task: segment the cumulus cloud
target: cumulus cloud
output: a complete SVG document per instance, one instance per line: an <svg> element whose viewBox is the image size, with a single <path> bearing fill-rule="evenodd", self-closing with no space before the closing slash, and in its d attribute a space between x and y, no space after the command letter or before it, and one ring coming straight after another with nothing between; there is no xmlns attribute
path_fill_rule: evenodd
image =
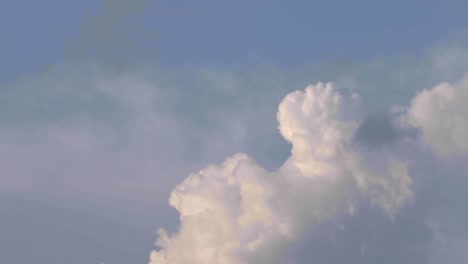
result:
<svg viewBox="0 0 468 264"><path fill-rule="evenodd" d="M467 120L468 114L468 106L466 102L468 101L468 76L455 84L446 83L442 83L430 89L426 89L417 94L412 101L407 114L404 118L408 124L417 128L421 129L422 136L425 143L432 147L436 151L442 155L446 156L451 154L462 153L468 151L468 124Z"/></svg>
<svg viewBox="0 0 468 264"><path fill-rule="evenodd" d="M423 191L430 194L425 198L431 203L430 212L426 220L433 233L432 250L428 255L431 263L458 263L467 257L466 251L461 250L468 245L466 223L468 215L464 204L468 198L465 189L467 185L466 166L468 147L468 110L466 103L468 96L468 77L464 76L461 80L451 83L444 82L416 94L408 108L400 119L401 124L410 128L414 128L418 133L416 144L420 145L419 153L415 152L413 157L415 164L414 176L418 176L425 181Z"/></svg>
<svg viewBox="0 0 468 264"><path fill-rule="evenodd" d="M160 248L150 254L151 264L204 263L277 263L285 245L298 239L308 226L332 218L340 212L355 213L355 200L367 196L373 205L380 207L388 215L393 216L397 209L412 199L413 194L407 164L395 157L382 157L382 167L371 166L353 147L353 138L363 117L352 114L359 103L359 95L353 93L347 96L339 93L333 83L320 83L308 86L304 91L296 91L286 96L279 106L278 117L280 134L292 145L291 155L279 169L270 172L261 167L245 154L238 154L226 159L221 165L212 165L191 175L176 187L171 194L170 203L180 214L180 229L172 235L161 229L156 244Z"/></svg>

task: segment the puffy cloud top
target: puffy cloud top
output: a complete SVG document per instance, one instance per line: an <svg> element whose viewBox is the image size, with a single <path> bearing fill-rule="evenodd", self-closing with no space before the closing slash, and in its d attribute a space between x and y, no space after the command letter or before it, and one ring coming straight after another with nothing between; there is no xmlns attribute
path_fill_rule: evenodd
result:
<svg viewBox="0 0 468 264"><path fill-rule="evenodd" d="M169 235L164 229L159 230L159 237L156 244L160 249L151 253L151 264L180 264L191 263L210 264L275 263L279 261L277 257L281 252L281 245L297 239L305 228L311 224L334 216L340 210L354 212L353 199L360 193L370 198L371 202L391 214L412 197L411 180L408 175L406 163L394 158L383 157L383 169L377 170L368 164L364 158L353 148L352 140L361 118L351 119L344 119L342 114L353 110L353 101L358 99L356 95L348 97L342 96L336 89L333 83L319 83L308 87L303 91L296 91L286 96L279 106L278 117L280 133L292 146L291 155L278 170L271 172L266 171L245 154L237 154L227 159L220 165L212 165L188 177L173 190L170 199L170 204L179 211L181 224L177 233Z"/></svg>
<svg viewBox="0 0 468 264"><path fill-rule="evenodd" d="M455 84L443 83L436 86L431 89L427 89L422 91L415 96L412 102L407 114L404 118L407 123L413 126L421 129L424 142L444 156L468 151L468 124L467 120L468 116L468 76Z"/></svg>

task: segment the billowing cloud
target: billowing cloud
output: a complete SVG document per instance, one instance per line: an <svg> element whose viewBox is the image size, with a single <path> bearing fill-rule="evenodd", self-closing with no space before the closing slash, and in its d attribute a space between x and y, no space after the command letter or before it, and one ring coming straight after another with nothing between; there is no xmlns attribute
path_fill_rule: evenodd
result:
<svg viewBox="0 0 468 264"><path fill-rule="evenodd" d="M456 154L468 151L468 121L467 123L468 111L468 76L455 84L443 83L430 89L426 89L416 95L412 101L411 105L405 118L407 123L413 126L421 129L422 137L425 143L432 147L436 151L442 155Z"/></svg>
<svg viewBox="0 0 468 264"><path fill-rule="evenodd" d="M151 253L151 264L209 263L274 263L279 261L283 245L300 238L308 226L332 218L340 212L355 213L355 200L366 197L390 216L412 198L411 180L408 175L406 163L394 157L382 157L381 167L370 165L353 147L353 139L362 117L352 114L359 103L359 95L352 93L348 96L340 94L333 83L320 83L308 86L304 91L296 91L286 96L279 106L278 117L280 134L292 145L291 155L279 169L269 172L256 164L254 160L244 154L238 154L226 159L221 165L212 165L188 177L173 190L169 203L179 211L181 226L175 234L169 234L161 228L156 244L160 249Z"/></svg>

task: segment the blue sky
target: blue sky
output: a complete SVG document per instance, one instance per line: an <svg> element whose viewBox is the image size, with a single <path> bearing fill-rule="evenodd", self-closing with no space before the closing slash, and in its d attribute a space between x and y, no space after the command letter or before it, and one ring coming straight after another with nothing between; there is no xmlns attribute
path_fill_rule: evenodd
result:
<svg viewBox="0 0 468 264"><path fill-rule="evenodd" d="M310 64L341 60L365 60L406 55L421 55L423 51L437 44L443 44L449 41L466 40L466 22L464 18L467 2L454 0L446 1L293 1L287 4L281 1L205 1L201 4L167 1L139 1L138 8L127 8L136 4L123 1L83 1L68 3L62 1L48 0L39 2L22 0L18 1L3 1L1 5L2 49L2 79L40 72L52 64L61 64L77 59L142 63L175 69L182 67L193 67L211 65L238 70L257 66L262 63L272 63L291 69Z"/></svg>
<svg viewBox="0 0 468 264"><path fill-rule="evenodd" d="M359 192L351 201L356 202L356 215L340 213L331 220L315 225L307 210L317 210L301 199L322 199L307 193L291 194L294 204L290 216L303 230L302 235L289 244L279 239L256 254L242 256L249 263L271 263L272 259L308 264L312 259L319 263L381 263L382 258L399 263L459 263L467 254L462 250L468 243L468 232L463 225L468 215L462 208L468 199L460 187L468 184L463 174L467 158L463 143L467 111L461 99L435 112L426 107L436 100L431 95L416 97L420 91L448 82L461 91L457 98L464 98L466 83L463 78L468 71L468 2L459 0L370 1L266 1L156 1L148 0L58 1L3 0L0 5L0 165L3 171L0 182L0 234L0 263L13 263L146 263L151 250L164 248L154 246L160 226L177 235L178 226L191 227L179 221L179 212L167 204L171 191L187 177L211 164L218 164L239 151L246 153L260 166L274 174L290 167L285 160L298 158L290 149L295 143L279 132L278 107L287 94L311 84L334 81L340 94L358 93L363 101L360 109L347 112L359 127L350 145L363 160L375 162L368 168L379 170L388 160L404 158L410 161L409 173L412 181L413 202L401 206L399 217L385 216L386 197ZM321 146L314 126L292 114L312 136L306 140L313 146ZM448 158L439 156L445 146L452 146L454 154ZM277 193L279 204L290 202L286 191ZM407 117L413 130L401 124L396 112ZM335 125L317 120L316 127ZM449 123L450 115L458 120ZM424 98L414 104L413 98ZM176 252L178 247L163 252Z"/></svg>

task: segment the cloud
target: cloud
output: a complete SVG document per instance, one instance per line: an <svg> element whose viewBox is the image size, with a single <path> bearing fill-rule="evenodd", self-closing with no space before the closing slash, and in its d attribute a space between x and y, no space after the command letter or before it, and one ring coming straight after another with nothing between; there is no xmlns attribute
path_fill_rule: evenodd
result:
<svg viewBox="0 0 468 264"><path fill-rule="evenodd" d="M468 122L466 121L468 114L468 106L466 103L468 99L468 76L455 84L443 83L436 86L431 89L424 90L416 95L413 100L406 116L404 117L407 123L417 128L420 128L424 142L430 146L436 151L444 156L468 151Z"/></svg>
<svg viewBox="0 0 468 264"><path fill-rule="evenodd" d="M0 89L0 153L2 160L1 192L5 195L26 193L35 201L43 193L55 195L67 205L69 196L118 207L124 210L117 218L121 219L129 209L143 212L154 224L145 229L149 235L157 225L167 227L165 244L168 251L177 252L174 240L177 214L165 204L170 190L192 171L197 171L208 163L220 163L224 157L240 151L250 154L228 158L224 164L214 166L218 172L203 170L200 186L203 199L217 198L219 207L242 208L229 215L242 216L243 228L250 225L254 231L236 229L229 241L235 241L242 233L244 241L250 242L257 236L260 242L230 256L248 263L309 263L312 259L320 263L340 263L344 258L352 263L377 263L384 258L395 263L459 263L463 258L468 236L465 225L468 220L465 207L466 159L460 151L452 148L448 158L440 159L438 150L428 151L429 142L424 139L425 127L401 122L400 116L408 116L412 96L425 87L436 87L440 81L448 81L458 97L461 91L455 78L466 65L465 60L450 59L435 68L432 55L421 60L392 64L367 63L333 68L327 73L312 71L300 76L280 70L239 74L210 69L191 77L187 72L173 73L140 70L119 75L88 68L78 71L69 68L46 76L35 77L26 83ZM246 201L246 205L223 194L225 180L220 179L213 185L212 177L228 172L237 180L230 188ZM281 100L293 88L304 88L307 83L316 83L322 73L325 80L338 79L337 85L323 83L289 95L292 101ZM152 243L124 241L129 253L136 248L133 256L150 247ZM285 140L276 128L275 112L280 101L283 120L279 125L289 139ZM26 225L41 228L40 215L32 212ZM76 256L75 261L90 259L97 254L83 245L83 257ZM319 163L327 173L325 177L308 166L309 162ZM6 243L11 259L23 248ZM116 252L116 256L103 258L117 264L128 259ZM121 239L120 230L108 237L102 236L102 246L109 240ZM41 260L49 261L53 246L48 245ZM328 140L321 131L337 134L337 140ZM89 238L75 245L89 244L94 241L92 229ZM31 244L43 242L42 235L31 238ZM76 219L76 231L81 234L83 228ZM453 59L464 53L450 51ZM193 187L187 187L184 195L194 192ZM229 165L242 172L230 172ZM442 52L435 58L443 58L446 53ZM187 246L182 240L176 247ZM360 96L352 100L354 91ZM450 68L452 60L459 63ZM453 140L441 137L441 142ZM329 85L333 92L326 94ZM128 220L128 227L136 224ZM34 256L23 256L30 261ZM445 122L431 119L432 123ZM220 190L215 196L212 189ZM316 151L304 151L308 147Z"/></svg>
<svg viewBox="0 0 468 264"><path fill-rule="evenodd" d="M277 116L280 134L291 146L291 155L277 170L267 171L245 154L237 154L228 158L220 165L211 165L187 178L173 190L169 203L180 213L180 228L171 234L160 228L156 250L150 254L150 264L179 263L301 263L314 260L318 263L340 263L344 258L353 263L374 263L385 259L389 263L399 262L424 263L458 263L466 254L461 250L467 243L467 229L461 224L468 215L460 206L468 197L454 186L466 186L465 167L468 137L466 103L467 76L454 84L441 83L416 94L407 107L396 105L385 112L365 114L359 109L367 98L331 83L318 83L288 94L279 105ZM433 153L427 152L427 145L434 149Z"/></svg>
<svg viewBox="0 0 468 264"><path fill-rule="evenodd" d="M468 231L465 224L468 219L468 214L464 205L468 199L465 191L460 189L467 187L466 166L468 147L467 143L468 137L468 110L465 103L468 95L468 78L466 76L453 83L441 83L429 89L425 89L417 94L413 99L410 106L400 120L402 124L417 129L418 133L417 143L422 145L420 150L425 152L418 155L424 157L426 165L422 170L414 174L424 174L426 192L433 198L426 198L432 202L430 213L426 220L434 235L432 252L428 254L431 263L458 263L468 255L462 249L468 245Z"/></svg>
<svg viewBox="0 0 468 264"><path fill-rule="evenodd" d="M352 139L359 124L359 120L354 120L348 116L359 96L354 94L347 98L338 93L333 83L320 83L308 86L304 91L296 91L286 96L279 106L278 117L280 133L292 146L291 155L279 169L272 172L266 171L245 154L238 154L226 159L221 165L212 165L196 173L192 174L176 187L171 194L170 203L180 214L180 229L175 233L170 235L163 229L159 230L159 237L156 243L161 249L151 253L151 264L178 263L273 263L278 262L285 244L298 239L310 224L332 218L340 211L354 212L354 201L359 194L369 197L372 203L391 216L412 197L411 180L407 173L407 163L394 158L384 160L383 170L375 170L352 148ZM350 107L344 110L342 106Z"/></svg>

